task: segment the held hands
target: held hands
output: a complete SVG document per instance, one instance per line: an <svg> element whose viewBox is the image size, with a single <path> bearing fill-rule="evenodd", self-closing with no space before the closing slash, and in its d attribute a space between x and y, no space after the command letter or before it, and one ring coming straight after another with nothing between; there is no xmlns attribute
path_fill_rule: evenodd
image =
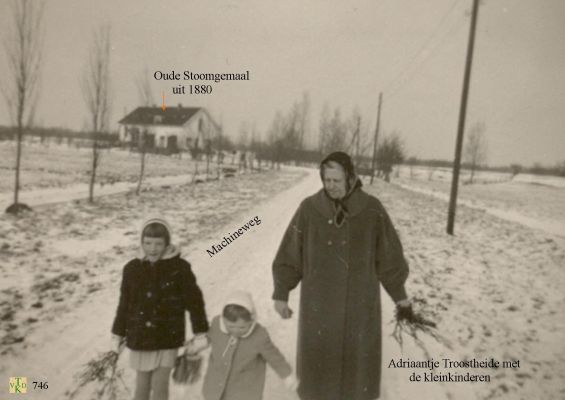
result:
<svg viewBox="0 0 565 400"><path fill-rule="evenodd" d="M276 311L283 319L290 319L293 313L292 309L290 309L287 302L286 301L278 300L274 300L274 307Z"/></svg>
<svg viewBox="0 0 565 400"><path fill-rule="evenodd" d="M120 336L118 335L112 334L111 340L112 342L111 350L119 354L122 352L125 346L125 337Z"/></svg>
<svg viewBox="0 0 565 400"><path fill-rule="evenodd" d="M299 383L299 382L294 374L292 374L290 375L284 379L284 384L287 389L291 391L296 391L298 387Z"/></svg>
<svg viewBox="0 0 565 400"><path fill-rule="evenodd" d="M185 343L185 346L187 354L192 355L198 354L200 352L205 349L209 346L209 339L205 333L200 333L202 334L197 334L192 338Z"/></svg>

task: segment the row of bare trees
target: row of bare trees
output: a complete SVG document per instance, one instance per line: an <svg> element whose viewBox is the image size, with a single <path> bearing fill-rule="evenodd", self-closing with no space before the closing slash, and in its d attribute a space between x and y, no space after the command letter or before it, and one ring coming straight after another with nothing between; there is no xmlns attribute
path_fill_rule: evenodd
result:
<svg viewBox="0 0 565 400"><path fill-rule="evenodd" d="M17 140L14 192L14 203L5 211L16 214L29 207L19 201L21 159L22 155L22 140L25 132L32 124L39 98L44 32L43 20L45 3L40 0L12 0L11 5L11 24L4 39L4 46L9 72L2 81L2 92L7 104L9 113L16 128ZM89 201L93 201L97 167L100 161L99 136L108 131L111 104L110 59L110 25L104 25L95 30L87 62L81 78L81 86L88 112L88 123L92 141L92 163L89 187Z"/></svg>
<svg viewBox="0 0 565 400"><path fill-rule="evenodd" d="M352 155L355 164L361 173L372 174L373 170L369 167L374 138L370 133L371 129L368 119L364 120L359 110L356 107L349 117L344 117L338 107L333 109L326 103L321 110L317 134L315 150L306 150L307 146L312 148L313 143L306 143L306 137L312 137L309 127L310 111L310 99L306 92L300 101L295 102L286 114L280 111L276 113L268 131L266 143L255 142L251 147L259 156L271 161L273 165L291 161L298 162L318 162L323 155L336 151L344 151ZM392 166L403 161L405 157L404 147L399 132L395 131L380 140L378 146L376 168L385 179L389 179ZM247 135L239 136L246 139Z"/></svg>
<svg viewBox="0 0 565 400"><path fill-rule="evenodd" d="M20 172L23 133L32 123L37 105L43 48L43 24L44 2L36 0L13 0L11 4L13 26L4 43L10 74L2 84L2 92L7 102L9 111L16 126L17 145L14 193L14 202L7 210L15 213L28 207L19 203ZM81 82L81 87L87 108L89 125L92 142L92 160L89 184L89 201L93 202L97 168L100 162L99 139L102 134L108 131L111 106L110 52L111 44L111 30L109 25L103 25L95 31ZM294 103L288 112L277 112L268 131L266 144L256 139L255 130L251 131L253 150L258 153L259 158L270 160L275 164L292 160L296 161L311 160L313 151L305 151L310 114L310 99L308 93L304 93L301 100ZM338 107L333 110L326 104L321 113L318 132L318 154L326 154L333 151L341 150L353 154L357 167L363 168L363 160L371 149L373 140L368 134L369 130L357 109L350 118L343 118ZM403 162L404 152L399 133L394 132L383 138L377 150L377 168L380 174L388 181L393 165ZM466 157L471 167L471 183L476 169L486 158L486 143L484 139L485 124L476 124L470 130L466 147ZM141 104L150 106L153 102L147 71L139 77L136 82ZM147 131L142 131L140 141L140 171L136 194L140 193L145 167L146 143ZM249 129L245 129L239 134L248 142Z"/></svg>

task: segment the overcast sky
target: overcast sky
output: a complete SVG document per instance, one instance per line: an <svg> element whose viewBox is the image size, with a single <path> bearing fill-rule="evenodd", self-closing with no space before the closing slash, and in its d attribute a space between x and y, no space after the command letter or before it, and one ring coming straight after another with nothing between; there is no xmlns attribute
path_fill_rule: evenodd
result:
<svg viewBox="0 0 565 400"><path fill-rule="evenodd" d="M241 123L255 124L256 130L265 133L277 110L286 111L307 91L311 102L310 129L315 136L323 103L340 108L343 116L349 116L356 106L361 111L366 129L374 129L379 92L383 91L382 127L385 132L396 130L401 133L408 154L423 158L451 159L453 155L472 0L270 1L104 0L48 0L44 11L45 41L41 91L36 120L42 125L81 129L86 126L87 114L79 84L94 29L105 22L112 23L112 48L111 63L113 95L112 122L114 128L119 119L138 105L135 79L146 67L151 75L155 70L229 73L250 70L251 81L213 84L213 94L208 96L172 95L170 82L153 82L156 103L161 103L160 92L165 91L168 105L207 106L215 118L222 121L226 132L236 137ZM537 162L552 164L565 161L565 0L484 0L480 8L467 123L485 122L489 164L500 165L516 162L528 165ZM8 0L0 2L0 34L5 38L9 19ZM11 124L4 101L0 105L0 125ZM0 59L0 79L8 79L3 48Z"/></svg>

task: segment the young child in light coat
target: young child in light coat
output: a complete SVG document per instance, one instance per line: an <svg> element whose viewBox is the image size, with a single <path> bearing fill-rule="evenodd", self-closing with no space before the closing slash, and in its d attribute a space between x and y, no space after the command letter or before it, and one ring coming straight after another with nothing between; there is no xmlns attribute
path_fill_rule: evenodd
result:
<svg viewBox="0 0 565 400"><path fill-rule="evenodd" d="M211 352L203 386L203 395L206 400L263 400L263 392L265 384L266 364L270 365L280 378L284 380L286 387L291 390L296 390L298 384L289 364L276 346L272 342L266 329L257 322L253 303L249 292L237 291L228 296L222 314L213 318L208 336L211 347Z"/></svg>

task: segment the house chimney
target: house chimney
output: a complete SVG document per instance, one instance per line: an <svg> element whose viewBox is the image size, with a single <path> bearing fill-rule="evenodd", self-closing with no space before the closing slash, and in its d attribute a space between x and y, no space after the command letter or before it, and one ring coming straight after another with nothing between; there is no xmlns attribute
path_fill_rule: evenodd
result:
<svg viewBox="0 0 565 400"><path fill-rule="evenodd" d="M182 103L178 103L178 108L182 108Z"/></svg>

